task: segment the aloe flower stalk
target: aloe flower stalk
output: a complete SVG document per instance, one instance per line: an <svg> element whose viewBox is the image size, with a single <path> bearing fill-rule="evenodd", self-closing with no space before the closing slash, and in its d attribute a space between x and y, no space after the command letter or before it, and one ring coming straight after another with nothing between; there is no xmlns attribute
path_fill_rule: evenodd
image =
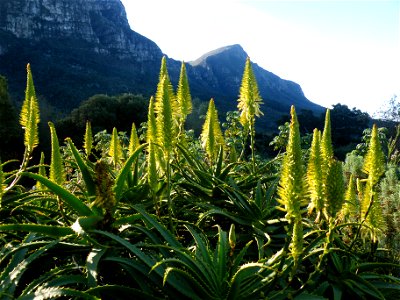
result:
<svg viewBox="0 0 400 300"><path fill-rule="evenodd" d="M341 219L346 220L357 220L359 217L359 205L357 197L356 185L356 181L353 175L354 174L351 174L349 180L344 199L345 199L345 202L341 211Z"/></svg>
<svg viewBox="0 0 400 300"><path fill-rule="evenodd" d="M155 99L155 110L157 113L162 93L168 95L166 96L169 100L171 107L174 119L174 124L176 127L181 116L179 115L181 114L179 106L176 99L173 87L171 83L167 68L166 58L164 55L161 62L161 64L159 76L159 80L157 86L156 94Z"/></svg>
<svg viewBox="0 0 400 300"><path fill-rule="evenodd" d="M117 129L114 126L112 133L110 145L109 153L108 153L111 158L111 159L114 164L114 166L117 166L118 163L122 157L123 152L122 151L122 147L119 140Z"/></svg>
<svg viewBox="0 0 400 300"><path fill-rule="evenodd" d="M368 174L367 183L364 190L361 206L361 216L365 219L365 224L371 228L371 237L374 242L378 242L379 237L386 228L386 223L383 216L382 209L378 196L376 192L376 187L381 177L385 171L385 163L384 154L379 139L377 126L374 124L372 129L370 142L368 150L364 160L363 171Z"/></svg>
<svg viewBox="0 0 400 300"><path fill-rule="evenodd" d="M180 74L177 91L177 101L180 112L179 125L179 133L180 135L183 131L184 127L184 123L186 119L187 115L189 115L192 111L192 100L189 87L185 64L186 63L182 62L181 67Z"/></svg>
<svg viewBox="0 0 400 300"><path fill-rule="evenodd" d="M262 100L258 88L257 83L252 67L251 62L249 57L247 57L241 85L240 90L240 95L238 101L238 108L241 113L240 117L240 121L244 128L249 130L250 137L251 141L251 147L252 159L253 171L255 171L255 117L257 117L264 115L260 109L260 105L262 104Z"/></svg>
<svg viewBox="0 0 400 300"><path fill-rule="evenodd" d="M22 106L20 117L20 123L24 131L24 144L27 149L29 155L37 145L39 141L38 132L38 123L40 122L39 111L39 107L37 99L31 71L30 64L27 64L27 84L25 94L25 99Z"/></svg>
<svg viewBox="0 0 400 300"><path fill-rule="evenodd" d="M50 175L50 180L60 185L64 184L66 177L64 170L63 162L61 156L59 143L55 128L53 123L49 122L48 124L50 129L51 137L51 152Z"/></svg>
<svg viewBox="0 0 400 300"><path fill-rule="evenodd" d="M215 107L214 100L211 98L208 108L207 112L201 135L201 139L202 145L211 161L214 161L219 151L220 147L224 147L224 140L220 126L218 118L218 113Z"/></svg>
<svg viewBox="0 0 400 300"><path fill-rule="evenodd" d="M238 108L241 113L240 117L240 121L243 126L254 126L255 118L263 115L262 111L260 109L260 105L262 104L262 100L259 92L257 83L252 67L251 62L249 57L247 57L241 85L240 90L240 95L238 101Z"/></svg>
<svg viewBox="0 0 400 300"><path fill-rule="evenodd" d="M332 159L327 177L326 194L326 202L325 206L326 210L326 216L328 220L334 220L341 209L343 205L344 201L344 197L345 189L343 173L342 164L341 162Z"/></svg>
<svg viewBox="0 0 400 300"><path fill-rule="evenodd" d="M159 157L159 164L165 169L167 188L166 187L167 196L170 228L173 228L172 218L173 214L173 206L171 196L171 169L170 162L172 153L176 142L177 126L177 121L179 117L178 105L176 105L176 100L166 67L166 58L163 56L159 80L157 88L155 101L156 123L156 133L157 139L156 141L163 153L162 157ZM162 162L164 158L165 163Z"/></svg>
<svg viewBox="0 0 400 300"><path fill-rule="evenodd" d="M91 125L90 121L87 121L86 124L84 139L84 146L85 152L87 157L89 157L91 153L93 144L93 137L92 132Z"/></svg>
<svg viewBox="0 0 400 300"><path fill-rule="evenodd" d="M30 64L27 64L27 83L25 93L25 98L23 102L21 111L20 116L20 123L24 131L24 142L25 150L22 162L16 176L12 182L8 186L3 189L3 194L11 190L19 181L21 177L21 173L26 169L31 158L31 155L34 149L39 143L38 128L38 123L40 122L40 118L39 107L37 99L31 71Z"/></svg>
<svg viewBox="0 0 400 300"><path fill-rule="evenodd" d="M158 183L158 176L156 158L156 151L155 146L153 142L150 142L148 145L147 167L147 174L148 182L150 187L154 194L156 192Z"/></svg>
<svg viewBox="0 0 400 300"><path fill-rule="evenodd" d="M162 148L157 146L158 141L157 140L157 123L155 115L155 108L154 97L152 96L149 101L148 116L147 124L146 141L148 144L153 143L153 148L155 152L155 157L157 165L157 170L164 169L165 169L165 161L163 155Z"/></svg>
<svg viewBox="0 0 400 300"><path fill-rule="evenodd" d="M328 166L331 161L333 157L333 150L331 134L331 126L330 111L328 108L326 111L324 127L322 135L321 144L321 149L322 155L324 162L324 166Z"/></svg>
<svg viewBox="0 0 400 300"><path fill-rule="evenodd" d="M147 128L146 137L146 141L147 143L154 142L152 143L156 142L157 138L157 131L155 114L154 103L154 97L152 96L149 101L148 114Z"/></svg>
<svg viewBox="0 0 400 300"><path fill-rule="evenodd" d="M105 210L105 218L110 218L113 209L116 204L116 200L115 195L113 190L114 182L109 171L109 167L107 162L103 160L98 160L95 165L95 176L96 196L95 200L92 202L92 206L100 208Z"/></svg>
<svg viewBox="0 0 400 300"><path fill-rule="evenodd" d="M46 169L44 165L45 161L45 156L43 152L41 152L41 155L39 165L38 174L44 177L47 177L46 173ZM44 187L38 180L36 184L36 189L38 190L42 190Z"/></svg>
<svg viewBox="0 0 400 300"><path fill-rule="evenodd" d="M129 142L128 151L129 151L129 155L132 155L135 151L140 145L140 143L136 128L135 124L133 122L132 124L130 138Z"/></svg>
<svg viewBox="0 0 400 300"><path fill-rule="evenodd" d="M322 161L320 140L321 136L319 129L314 129L309 160L307 168L307 184L310 200L308 208L308 213L311 214L315 209L316 213L316 217L315 221L319 222L321 216L324 209L324 192L322 168Z"/></svg>
<svg viewBox="0 0 400 300"><path fill-rule="evenodd" d="M292 236L290 248L293 257L296 263L302 252L303 238L302 221L301 208L305 199L305 188L303 179L304 175L302 157L300 138L299 126L294 106L291 106L291 120L289 132L289 136L285 155L283 160L280 179L278 189L278 201L281 206L276 207L286 213L285 217L291 226L293 232L289 232Z"/></svg>
<svg viewBox="0 0 400 300"><path fill-rule="evenodd" d="M380 142L378 134L378 127L374 124L372 129L370 142L369 147L364 160L363 171L368 174L368 176L371 180L374 187L378 182L380 178L385 172L385 159Z"/></svg>
<svg viewBox="0 0 400 300"><path fill-rule="evenodd" d="M164 158L168 161L172 152L173 148L173 144L176 138L176 130L174 121L173 110L169 90L169 81L165 75L161 80L160 85L161 89L158 91L156 99L155 108L157 114L156 119L157 138L157 142L162 148L164 152Z"/></svg>

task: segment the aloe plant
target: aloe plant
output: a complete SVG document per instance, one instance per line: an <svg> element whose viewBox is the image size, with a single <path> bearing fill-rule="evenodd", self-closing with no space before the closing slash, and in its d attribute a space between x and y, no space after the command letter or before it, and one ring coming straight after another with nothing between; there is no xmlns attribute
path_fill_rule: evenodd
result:
<svg viewBox="0 0 400 300"><path fill-rule="evenodd" d="M305 152L300 149L300 133L295 108L291 107L291 122L288 126L286 152L271 160L253 156L251 161L233 159L240 133L239 112L233 114L225 136L232 150L226 146L214 104L212 100L201 137L186 135L184 143L175 142L179 117L183 118L183 100L177 105L163 58L156 100L150 99L147 124L138 131L147 130L146 143L139 144L136 128L133 123L129 143L120 143L117 129L110 135L104 130L92 141L89 122L86 128L83 149L78 149L70 138L66 139L66 147L60 147L55 126L49 122L52 150L49 167L42 154L39 165L29 165L31 155L23 157L23 166L11 171L12 161L0 163L0 297L6 299L67 298L100 299L116 298L163 299L348 299L385 299L397 296L400 284L398 274L400 267L389 249L376 248L387 223L397 229L395 210L389 223L380 217L380 203L384 196L387 203L394 201L395 188L387 189L382 183L396 185L396 170L392 170L379 185L386 166L374 126L364 167L367 179L351 177L345 194L342 163L334 159L330 135L330 118L328 110L323 135L315 129L307 167L304 163ZM36 112L30 96L24 108L30 132L25 154L31 153L35 147ZM33 81L28 70L27 94L34 95ZM362 220L358 219L357 198L362 200ZM306 214L307 203L320 221ZM19 184L21 176L27 178L20 183L36 184L34 188ZM97 149L101 156L98 160L90 149ZM181 94L186 84L182 78Z"/></svg>

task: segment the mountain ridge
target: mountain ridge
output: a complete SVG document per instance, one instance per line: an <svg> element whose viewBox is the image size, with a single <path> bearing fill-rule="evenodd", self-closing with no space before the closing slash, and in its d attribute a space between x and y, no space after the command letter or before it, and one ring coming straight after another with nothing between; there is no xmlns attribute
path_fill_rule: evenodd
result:
<svg viewBox="0 0 400 300"><path fill-rule="evenodd" d="M149 96L155 92L161 57L164 55L156 43L131 29L127 19L125 9L120 0L6 0L0 2L0 73L9 78L10 93L17 103L23 96L26 62L31 63L38 92L51 106L66 113L94 94L138 93ZM204 101L214 98L217 106L222 113L236 108L239 89L245 61L248 55L238 43L210 51L194 61L187 63L187 69L192 95ZM290 105L294 104L300 109L308 109L318 113L324 109L307 99L299 85L289 80L285 80L253 63L253 67L264 103L265 115L270 115L270 120L261 121L263 126L272 127L278 116L288 113ZM168 57L168 68L172 82L177 83L181 63Z"/></svg>

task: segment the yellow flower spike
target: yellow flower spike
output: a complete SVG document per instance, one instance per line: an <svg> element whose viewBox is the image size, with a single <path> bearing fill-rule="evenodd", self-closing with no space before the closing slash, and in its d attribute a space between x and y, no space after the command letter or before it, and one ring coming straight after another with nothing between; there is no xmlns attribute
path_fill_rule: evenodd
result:
<svg viewBox="0 0 400 300"><path fill-rule="evenodd" d="M224 147L224 140L218 119L218 113L215 107L214 100L211 98L208 108L207 112L201 135L201 139L202 145L211 161L214 161L218 153L221 146Z"/></svg>
<svg viewBox="0 0 400 300"><path fill-rule="evenodd" d="M282 206L278 208L286 212L286 218L292 229L290 233L292 237L290 247L291 253L297 265L297 260L302 252L303 238L303 233L301 207L304 203L305 197L305 186L303 165L301 147L299 126L296 113L294 106L291 106L291 121L289 129L289 137L285 155L283 160L280 179L278 189L278 201Z"/></svg>
<svg viewBox="0 0 400 300"><path fill-rule="evenodd" d="M308 213L311 214L315 209L316 213L316 222L319 222L321 216L324 208L324 195L323 191L324 189L323 185L322 164L321 147L320 143L321 135L319 129L314 129L312 142L311 146L310 155L307 168L307 184L310 201L308 208Z"/></svg>

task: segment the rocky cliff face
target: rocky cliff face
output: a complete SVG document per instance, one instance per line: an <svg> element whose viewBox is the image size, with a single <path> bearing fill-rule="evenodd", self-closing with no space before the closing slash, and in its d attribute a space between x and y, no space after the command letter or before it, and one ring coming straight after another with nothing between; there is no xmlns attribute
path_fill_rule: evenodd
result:
<svg viewBox="0 0 400 300"><path fill-rule="evenodd" d="M58 110L67 113L79 105L81 101L100 93L112 95L129 92L149 96L155 92L162 53L160 49L154 42L132 30L128 23L125 10L120 0L0 0L0 73L8 78L10 91L14 101L18 103L23 98L26 78L25 67L27 63L31 63L37 89L43 100ZM192 95L206 101L213 97L221 113L235 109L244 66L247 54L239 44L215 50L188 64L187 69ZM299 109L309 109L319 113L322 108L306 99L299 85L290 81L284 80L254 64L254 69L261 95L265 104L263 109L267 117L260 124L276 127L273 122L283 114L287 114L292 103ZM181 63L169 58L168 65L172 82L177 83Z"/></svg>
<svg viewBox="0 0 400 300"><path fill-rule="evenodd" d="M158 59L162 52L155 43L131 30L129 26L123 4L118 0L11 0L1 0L0 5L0 29L13 34L17 38L38 41L45 39L57 39L64 38L85 41L87 46L97 53L117 55L122 58L133 57L140 61Z"/></svg>

